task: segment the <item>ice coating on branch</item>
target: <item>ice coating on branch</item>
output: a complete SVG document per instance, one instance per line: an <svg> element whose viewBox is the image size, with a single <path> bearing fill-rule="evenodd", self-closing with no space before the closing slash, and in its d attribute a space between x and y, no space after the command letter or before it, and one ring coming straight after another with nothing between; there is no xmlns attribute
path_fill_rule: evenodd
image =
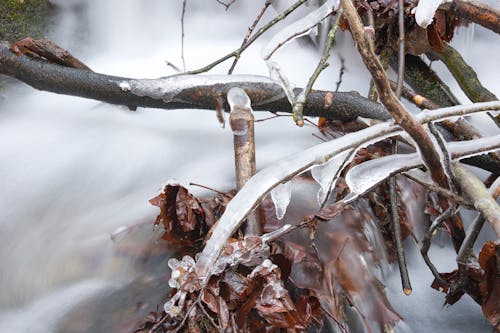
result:
<svg viewBox="0 0 500 333"><path fill-rule="evenodd" d="M488 153L500 149L500 134L498 135L472 140L449 143L448 146L448 150L452 157L452 158L457 159L465 158L481 154Z"/></svg>
<svg viewBox="0 0 500 333"><path fill-rule="evenodd" d="M348 150L344 152L337 155L330 160L323 164L316 166L311 169L312 178L321 186L317 193L317 199L319 204L322 205L325 200L330 188L334 188L341 170L339 169L346 164L343 164L349 156L353 150Z"/></svg>
<svg viewBox="0 0 500 333"><path fill-rule="evenodd" d="M352 193L356 195L362 195L378 184L394 174L422 166L423 162L418 152L410 154L399 154L387 156L365 162L352 168L346 175L346 182ZM447 144L447 149L452 159L464 158L493 151L500 148L500 135L487 137L474 140L455 142L451 142Z"/></svg>
<svg viewBox="0 0 500 333"><path fill-rule="evenodd" d="M415 20L420 27L425 28L432 23L435 13L439 6L443 3L448 2L445 0L419 0L418 4L412 11L415 15Z"/></svg>
<svg viewBox="0 0 500 333"><path fill-rule="evenodd" d="M346 182L351 192L357 195L362 195L384 180L397 172L397 171L406 169L407 170L415 168L422 164L422 162L418 154L414 153L415 154L400 154L392 155L368 161L354 167L346 174Z"/></svg>
<svg viewBox="0 0 500 333"><path fill-rule="evenodd" d="M277 218L280 220L284 217L287 208L290 202L291 198L292 191L291 190L292 186L290 181L286 182L277 186L272 190L270 194L275 208Z"/></svg>
<svg viewBox="0 0 500 333"><path fill-rule="evenodd" d="M224 213L217 223L213 233L199 257L196 266L196 271L199 277L204 280L209 277L224 245L242 222L258 205L261 201L273 188L316 165L323 163L338 154L358 146L364 142L369 141L381 136L385 136L389 134L398 135L401 131L390 122L384 122L354 133L349 133L339 138L315 146L282 159L257 173L243 186L228 204Z"/></svg>
<svg viewBox="0 0 500 333"><path fill-rule="evenodd" d="M249 97L244 90L238 87L232 87L227 94L227 99L230 106L231 111L233 111L235 106L239 106L251 109L251 102Z"/></svg>
<svg viewBox="0 0 500 333"><path fill-rule="evenodd" d="M233 198L226 208L224 213L213 230L213 234L208 240L204 249L197 259L195 270L202 284L206 284L220 255L222 250L230 236L234 233L244 220L258 205L261 201L274 187L319 164L346 150L355 148L369 141L377 141L377 138L398 135L402 133L401 129L390 120L353 133L349 133L339 138L323 143L282 159L262 170L252 177ZM480 111L500 109L500 101L473 104L469 107L451 107L420 113L416 118L421 122L433 121L452 116L461 115Z"/></svg>
<svg viewBox="0 0 500 333"><path fill-rule="evenodd" d="M261 52L261 57L265 60L269 60L276 50L285 44L290 42L299 37L306 35L319 23L339 7L339 0L329 0L318 8L314 10L304 17L287 26L276 34L272 38L264 47Z"/></svg>
<svg viewBox="0 0 500 333"><path fill-rule="evenodd" d="M202 86L211 86L219 84L229 84L234 83L235 85L253 83L276 83L267 77L256 75L189 75L177 75L154 79L135 79L124 81L115 81L122 91L129 92L138 96L147 96L155 99L159 99L168 102L176 101L176 96L181 92L190 88Z"/></svg>

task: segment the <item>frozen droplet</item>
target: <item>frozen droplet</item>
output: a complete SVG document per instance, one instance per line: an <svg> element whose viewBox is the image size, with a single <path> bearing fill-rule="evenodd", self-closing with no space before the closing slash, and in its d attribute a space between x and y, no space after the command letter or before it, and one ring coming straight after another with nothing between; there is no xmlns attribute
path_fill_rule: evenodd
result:
<svg viewBox="0 0 500 333"><path fill-rule="evenodd" d="M284 216L287 208L290 202L291 196L291 182L286 182L275 187L271 192L271 198L274 204L277 218L281 220Z"/></svg>
<svg viewBox="0 0 500 333"><path fill-rule="evenodd" d="M397 154L383 157L365 162L354 167L346 174L346 182L351 191L352 192L358 195L362 195L390 176L402 171L406 171L415 168L422 164L422 161L417 153L411 154Z"/></svg>
<svg viewBox="0 0 500 333"><path fill-rule="evenodd" d="M320 185L320 189L318 190L317 197L318 202L321 206L325 201L329 191L334 188L342 167L346 165L346 157L347 159L353 150L347 150L337 155L325 163L317 166L311 169L312 176L316 182Z"/></svg>
<svg viewBox="0 0 500 333"><path fill-rule="evenodd" d="M235 106L239 106L251 109L251 102L249 97L244 90L238 87L232 87L227 94L227 99L230 106L231 110L233 110Z"/></svg>

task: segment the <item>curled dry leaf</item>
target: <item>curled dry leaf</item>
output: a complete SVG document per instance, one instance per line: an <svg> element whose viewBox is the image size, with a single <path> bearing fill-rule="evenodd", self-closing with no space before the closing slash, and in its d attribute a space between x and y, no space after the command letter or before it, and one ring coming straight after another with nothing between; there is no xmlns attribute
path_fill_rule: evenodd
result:
<svg viewBox="0 0 500 333"><path fill-rule="evenodd" d="M172 244L182 246L187 246L192 247L203 238L206 230L206 225L204 221L205 213L201 205L199 200L190 194L187 189L179 185L174 185L168 184L158 196L150 200L151 204L160 208L160 212L154 224L163 224L165 231L163 238Z"/></svg>
<svg viewBox="0 0 500 333"><path fill-rule="evenodd" d="M479 288L482 299L482 309L484 314L488 321L497 331L500 330L500 241L488 241L483 247L479 255L479 263L484 272L484 277L479 284Z"/></svg>

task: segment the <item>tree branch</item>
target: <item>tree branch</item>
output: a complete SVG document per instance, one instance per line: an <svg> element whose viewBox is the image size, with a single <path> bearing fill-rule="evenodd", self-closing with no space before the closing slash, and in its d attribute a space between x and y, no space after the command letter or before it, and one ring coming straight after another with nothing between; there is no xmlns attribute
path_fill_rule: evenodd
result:
<svg viewBox="0 0 500 333"><path fill-rule="evenodd" d="M369 44L360 18L351 0L341 0L341 4L344 9L351 33L358 45L358 50L362 57L365 65L371 74L379 95L380 101L385 105L395 122L403 128L411 137L415 142L419 148L425 163L433 179L440 187L449 188L448 181L438 152L426 131L404 107L392 92L388 78L381 64ZM456 250L458 250L462 241L465 236L463 228L463 224L459 216L456 215L451 217L448 225L453 241ZM446 200L440 199L440 205L445 209L449 208Z"/></svg>
<svg viewBox="0 0 500 333"><path fill-rule="evenodd" d="M487 6L478 1L462 0L455 0L448 3L443 4L441 8L446 10L450 13L457 16L478 24L497 33L500 33L500 13L494 9Z"/></svg>
<svg viewBox="0 0 500 333"><path fill-rule="evenodd" d="M120 83L126 85L132 82L143 82L141 80L112 76L83 70L66 67L37 59L33 59L24 55L17 55L10 51L9 45L0 42L0 73L17 79L37 89L61 94L70 95L93 99L112 104L136 107L147 107L167 109L215 109L218 97L224 97L231 88L237 86L243 88L252 100L252 107L257 111L287 112L291 113L292 109L279 84L275 83L266 77L252 76L253 82L242 82L242 76L233 75L230 83L224 83L212 85L199 85L181 89L175 97L168 101L162 99L136 95L121 88ZM382 105L373 102L361 96L356 92L341 92L317 91L313 90L307 99L304 110L304 116L317 116L345 121L352 120L359 116L376 119L387 120L390 116ZM297 88L295 93L299 93L303 89ZM154 80L143 80L150 83ZM198 76L192 75L193 79Z"/></svg>
<svg viewBox="0 0 500 333"><path fill-rule="evenodd" d="M500 207L493 198L492 195L484 185L470 170L456 162L453 165L455 174L461 189L465 194L473 203L475 207L491 225L496 234L497 238L500 238Z"/></svg>

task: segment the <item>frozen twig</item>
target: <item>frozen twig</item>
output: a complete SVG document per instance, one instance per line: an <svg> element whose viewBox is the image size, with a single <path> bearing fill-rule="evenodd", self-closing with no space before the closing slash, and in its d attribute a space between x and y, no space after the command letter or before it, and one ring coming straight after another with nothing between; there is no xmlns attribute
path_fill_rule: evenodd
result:
<svg viewBox="0 0 500 333"><path fill-rule="evenodd" d="M107 75L59 65L22 55L17 55L9 49L9 44L0 42L0 73L17 79L37 89L56 93L93 99L108 103L128 106L170 109L206 109L213 110L218 98L224 97L233 86L243 87L252 100L252 106L255 111L287 112L291 113L292 109L280 85L264 76L248 75L212 76L200 75L178 75L164 78L141 80ZM354 92L312 91L307 100L305 114L309 116L318 116L345 121L354 120L357 116L385 120L390 117L381 104L374 103ZM146 87L157 88L173 98L165 100L166 94L155 95L152 91L143 91L138 95L126 89L135 85ZM296 87L297 93L301 89Z"/></svg>
<svg viewBox="0 0 500 333"><path fill-rule="evenodd" d="M457 162L452 164L453 166L457 180L462 191L473 203L475 207L492 227L496 234L497 238L500 238L500 207L484 185L471 171Z"/></svg>
<svg viewBox="0 0 500 333"><path fill-rule="evenodd" d="M334 23L327 36L327 42L324 47L323 54L314 71L307 83L305 88L299 93L294 102L292 115L293 119L298 126L304 126L303 113L304 106L308 96L311 91L314 84L317 79L322 71L329 66L328 61L330 55L330 51L334 43L336 32L338 28L340 19L342 15L342 9L337 12L337 17Z"/></svg>
<svg viewBox="0 0 500 333"><path fill-rule="evenodd" d="M262 58L267 61L282 46L298 37L303 36L308 33L317 25L334 11L337 9L339 0L327 0L325 3L302 18L290 24L273 36L269 42L264 47L261 54Z"/></svg>
<svg viewBox="0 0 500 333"><path fill-rule="evenodd" d="M456 261L458 265L459 271L459 286L464 285L467 280L467 266L469 263L469 261L474 254L473 249L474 244L485 222L485 219L481 213L480 213L473 222L467 230L466 237L458 253ZM500 193L496 189L500 188L500 177L498 177L494 183L490 186L489 192L495 201Z"/></svg>
<svg viewBox="0 0 500 333"><path fill-rule="evenodd" d="M232 88L227 95L228 102L231 108L229 120L231 128L233 132L234 154L236 175L237 190L239 191L250 178L254 175L256 170L255 153L254 118L249 97L241 88ZM247 217L246 231L246 235L260 235L260 223L254 211Z"/></svg>

